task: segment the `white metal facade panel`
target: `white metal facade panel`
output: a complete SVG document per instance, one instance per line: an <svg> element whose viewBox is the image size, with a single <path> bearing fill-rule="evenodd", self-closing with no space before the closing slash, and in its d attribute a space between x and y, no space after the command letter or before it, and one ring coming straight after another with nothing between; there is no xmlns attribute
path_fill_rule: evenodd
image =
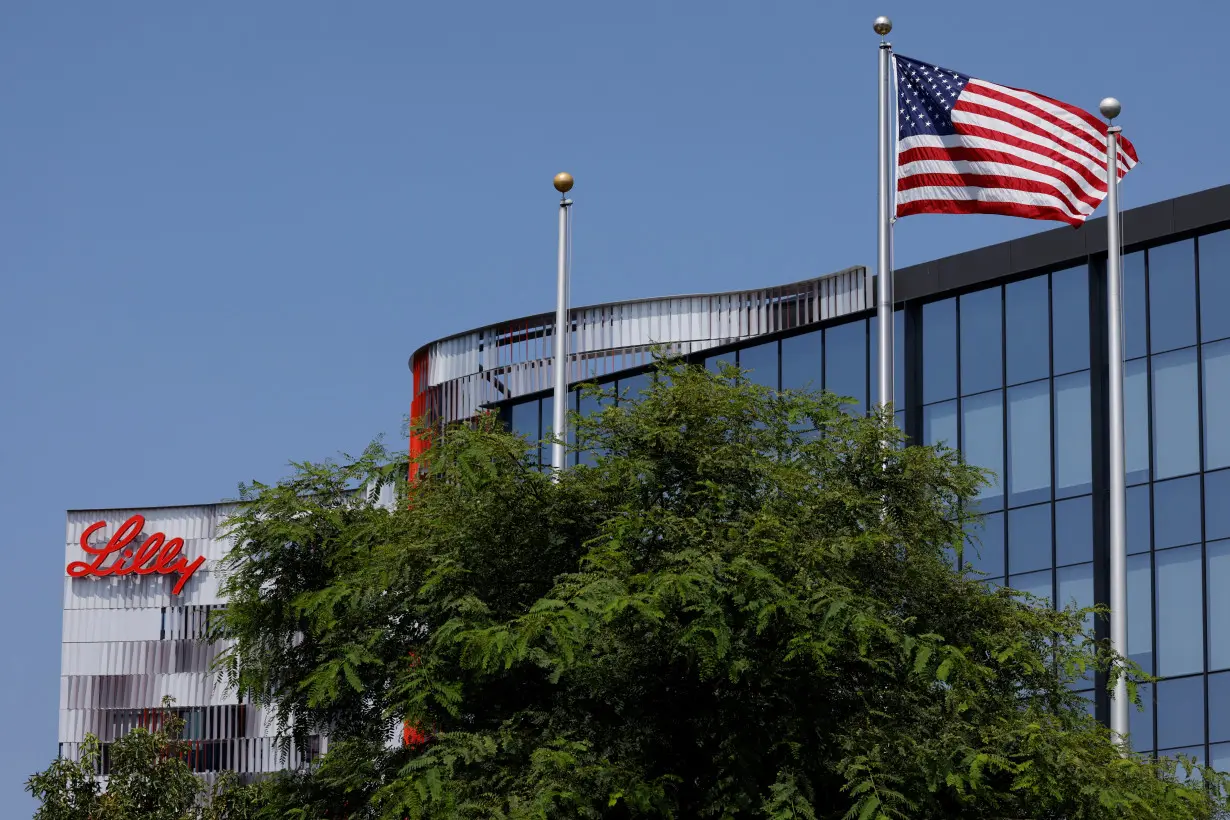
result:
<svg viewBox="0 0 1230 820"><path fill-rule="evenodd" d="M144 536L159 532L185 540L181 553L190 561L201 555L207 560L189 579L179 595L170 594L178 575L161 575L64 578L59 736L61 754L76 758L88 732L108 744L138 725L152 726L165 695L174 698L174 707L186 721L185 737L191 742L192 767L206 774L227 769L249 776L295 765L328 747L324 738L312 748L281 753L270 717L226 690L211 667L223 647L203 642L208 615L225 604L218 587L224 576L221 561L233 543L220 532L235 507L234 503L196 506L77 511L67 513L64 564L91 559L80 547L80 538L88 526L102 520L107 525L92 536L91 543L104 543L132 514L145 517ZM389 504L388 490L381 492L381 501ZM461 359L468 355L463 345L457 347ZM112 566L115 557L108 557L103 566Z"/></svg>

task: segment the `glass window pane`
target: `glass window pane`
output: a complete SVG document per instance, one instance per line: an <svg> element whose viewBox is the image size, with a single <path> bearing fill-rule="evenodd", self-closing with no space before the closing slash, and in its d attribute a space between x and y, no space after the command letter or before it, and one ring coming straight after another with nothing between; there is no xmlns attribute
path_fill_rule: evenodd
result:
<svg viewBox="0 0 1230 820"><path fill-rule="evenodd" d="M956 304L955 299L951 298L926 304L922 308L923 365L923 402L927 403L954 398L957 392L956 373L957 351Z"/></svg>
<svg viewBox="0 0 1230 820"><path fill-rule="evenodd" d="M1122 257L1121 263L1123 292L1122 298L1124 330L1124 359L1133 359L1147 354L1147 341L1145 269L1144 251L1139 251Z"/></svg>
<svg viewBox="0 0 1230 820"><path fill-rule="evenodd" d="M1008 453L1007 486L1010 506L1034 503L1050 499L1051 466L1050 459L1050 381L1044 380L1008 389Z"/></svg>
<svg viewBox="0 0 1230 820"><path fill-rule="evenodd" d="M1056 498L1089 493L1092 489L1092 441L1090 417L1090 394L1089 371L1083 371L1054 379L1055 426Z"/></svg>
<svg viewBox="0 0 1230 820"><path fill-rule="evenodd" d="M1205 474L1204 481L1205 539L1210 541L1230 537L1230 471L1219 471Z"/></svg>
<svg viewBox="0 0 1230 820"><path fill-rule="evenodd" d="M1093 561L1093 522L1092 499L1088 496L1078 498L1059 502L1054 506L1056 553L1056 564L1060 566Z"/></svg>
<svg viewBox="0 0 1230 820"><path fill-rule="evenodd" d="M1150 489L1148 485L1128 487L1126 494L1127 547L1129 554L1148 552L1151 547L1151 520Z"/></svg>
<svg viewBox="0 0 1230 820"><path fill-rule="evenodd" d="M1089 563L1061 568L1056 572L1057 586L1056 608L1061 609L1071 606L1078 608L1092 607L1094 603L1093 576L1093 564ZM1085 618L1085 629L1091 633L1093 629L1092 613Z"/></svg>
<svg viewBox="0 0 1230 820"><path fill-rule="evenodd" d="M961 391L962 395L974 394L1002 386L1002 294L1000 288L992 288L960 296L960 314L961 331L960 340Z"/></svg>
<svg viewBox="0 0 1230 820"><path fill-rule="evenodd" d="M1124 363L1125 458L1128 485L1148 481L1150 476L1149 441L1149 412L1147 359L1139 359Z"/></svg>
<svg viewBox="0 0 1230 820"><path fill-rule="evenodd" d="M1209 739L1211 743L1230 741L1230 673L1214 674L1208 677Z"/></svg>
<svg viewBox="0 0 1230 820"><path fill-rule="evenodd" d="M825 354L825 388L836 395L852 398L860 409L866 406L867 372L867 342L865 321L857 321L826 329L824 342Z"/></svg>
<svg viewBox="0 0 1230 820"><path fill-rule="evenodd" d="M604 407L611 403L610 399L581 394L578 400L578 414L583 417L589 417L599 412ZM574 456L576 463L591 466L597 465L594 452L588 450L578 453ZM572 432L570 429L570 437Z"/></svg>
<svg viewBox="0 0 1230 820"><path fill-rule="evenodd" d="M1204 743L1204 676L1191 677L1157 682L1157 743L1160 748L1190 746Z"/></svg>
<svg viewBox="0 0 1230 820"><path fill-rule="evenodd" d="M541 399L541 422L542 438L545 442L552 437L554 428L554 416L553 412L554 396L548 396ZM544 450L543 457L546 462L550 464L549 444L542 449Z"/></svg>
<svg viewBox="0 0 1230 820"><path fill-rule="evenodd" d="M1134 751L1141 753L1149 753L1155 748L1153 726L1153 715L1154 709L1152 684L1143 684L1138 687L1138 694L1141 702L1139 710L1135 705L1129 706L1129 731L1131 746Z"/></svg>
<svg viewBox="0 0 1230 820"><path fill-rule="evenodd" d="M1191 674L1203 671L1203 632L1201 550L1199 545L1162 551L1154 553L1156 570L1157 674L1163 676Z"/></svg>
<svg viewBox="0 0 1230 820"><path fill-rule="evenodd" d="M1207 586L1208 590L1209 664L1211 669L1230 669L1230 541L1218 541L1207 544Z"/></svg>
<svg viewBox="0 0 1230 820"><path fill-rule="evenodd" d="M628 403L642 400L642 393L652 387L652 373L647 371L633 376L620 378L617 383L620 402Z"/></svg>
<svg viewBox="0 0 1230 820"><path fill-rule="evenodd" d="M980 491L978 503L981 509L999 509L1003 504L1002 476L1003 472L1003 419L1002 396L1000 390L962 399L962 450L965 460L970 464L992 471L994 475L988 479L990 483Z"/></svg>
<svg viewBox="0 0 1230 820"><path fill-rule="evenodd" d="M1085 265L1053 273L1051 277L1051 294L1054 374L1058 374L1088 369L1090 344L1089 323L1088 271Z"/></svg>
<svg viewBox="0 0 1230 820"><path fill-rule="evenodd" d="M513 433L523 436L531 443L536 443L539 438L539 404L538 399L513 405L511 409L511 424Z"/></svg>
<svg viewBox="0 0 1230 820"><path fill-rule="evenodd" d="M1230 410L1230 340L1207 345L1202 348L1203 364L1204 427L1205 437L1205 469L1213 469L1230 466L1230 426L1225 421L1226 415ZM1223 311L1229 316L1230 311Z"/></svg>
<svg viewBox="0 0 1230 820"><path fill-rule="evenodd" d="M1007 384L1016 384L1046 378L1049 374L1049 344L1040 344L1038 340L1049 339L1049 323L1048 308L1049 302L1048 277L1040 276L1009 284L1005 288Z"/></svg>
<svg viewBox="0 0 1230 820"><path fill-rule="evenodd" d="M1200 542L1201 538L1200 499L1200 488L1198 475L1186 478L1154 483L1154 550Z"/></svg>
<svg viewBox="0 0 1230 820"><path fill-rule="evenodd" d="M1127 629L1128 652L1129 658L1139 664L1145 672L1152 674L1153 670L1152 626L1152 571L1151 556L1147 554L1129 555L1127 563L1127 604L1128 608Z"/></svg>
<svg viewBox="0 0 1230 820"><path fill-rule="evenodd" d="M721 372L726 365L735 365L737 358L737 351L728 351L728 352L709 357L705 359L705 368L711 372L717 374Z"/></svg>
<svg viewBox="0 0 1230 820"><path fill-rule="evenodd" d="M1210 755L1209 766L1217 771L1225 773L1230 772L1230 743L1223 743L1210 746Z"/></svg>
<svg viewBox="0 0 1230 820"><path fill-rule="evenodd" d="M785 339L781 343L781 379L783 389L804 390L820 390L822 386L822 331L814 331Z"/></svg>
<svg viewBox="0 0 1230 820"><path fill-rule="evenodd" d="M777 342L773 341L745 348L739 351L739 365L741 369L749 371L746 375L751 382L776 390L778 386L778 373Z"/></svg>
<svg viewBox="0 0 1230 820"><path fill-rule="evenodd" d="M1052 574L1051 569L1022 575L1014 575L1009 578L1009 586L1013 589L1031 594L1046 601L1044 605L1049 606L1052 599Z"/></svg>
<svg viewBox="0 0 1230 820"><path fill-rule="evenodd" d="M1153 434L1154 476L1159 479L1195 472L1199 469L1199 419L1197 405L1197 380L1195 350L1189 349L1152 357Z"/></svg>
<svg viewBox="0 0 1230 820"><path fill-rule="evenodd" d="M1052 566L1051 504L1041 504L1036 506L1009 510L1008 517L1009 572L1014 576Z"/></svg>
<svg viewBox="0 0 1230 820"><path fill-rule="evenodd" d="M1200 293L1201 335L1204 342L1230 337L1230 314L1224 307L1230 303L1230 231L1222 231L1198 238Z"/></svg>
<svg viewBox="0 0 1230 820"><path fill-rule="evenodd" d="M1004 513L985 514L980 521L965 524L966 542L964 549L964 561L967 566L984 574L991 578L999 578L1003 576L1005 563L1004 550Z"/></svg>
<svg viewBox="0 0 1230 820"><path fill-rule="evenodd" d="M1148 249L1149 314L1151 352L1156 353L1188 346L1196 343L1195 255L1193 240L1189 239Z"/></svg>
<svg viewBox="0 0 1230 820"><path fill-rule="evenodd" d="M925 407L923 411L924 420L923 425L924 445L944 444L955 449L959 443L957 439L957 404L956 399Z"/></svg>
<svg viewBox="0 0 1230 820"><path fill-rule="evenodd" d="M904 408L905 402L904 339L905 335L904 322L904 312L899 309L894 312L894 403L897 408ZM869 357L871 400L873 405L880 404L877 371L878 364L878 317L873 316L869 320Z"/></svg>

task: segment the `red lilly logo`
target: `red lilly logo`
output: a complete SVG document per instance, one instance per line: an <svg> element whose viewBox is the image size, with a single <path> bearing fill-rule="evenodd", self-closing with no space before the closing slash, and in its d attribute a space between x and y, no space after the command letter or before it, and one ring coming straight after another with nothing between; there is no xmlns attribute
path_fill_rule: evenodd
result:
<svg viewBox="0 0 1230 820"><path fill-rule="evenodd" d="M135 549L128 548L143 531L145 518L136 513L128 519L110 538L104 546L94 546L89 543L90 536L107 525L103 520L88 526L80 538L81 549L95 557L89 562L77 561L69 563L65 569L72 578L156 574L179 574L178 578L170 594L179 594L188 580L206 560L203 556L190 561L180 553L185 541L178 537L167 540L164 533L157 532L147 538ZM116 553L120 554L109 567L102 566L109 556Z"/></svg>

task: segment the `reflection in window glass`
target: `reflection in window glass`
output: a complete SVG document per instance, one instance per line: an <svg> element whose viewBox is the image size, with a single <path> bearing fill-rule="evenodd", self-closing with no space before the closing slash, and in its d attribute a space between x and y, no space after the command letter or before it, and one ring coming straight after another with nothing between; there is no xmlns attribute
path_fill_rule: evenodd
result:
<svg viewBox="0 0 1230 820"><path fill-rule="evenodd" d="M925 304L922 309L923 363L923 403L955 398L957 392L956 373L957 350L956 299L950 298L941 301Z"/></svg>
<svg viewBox="0 0 1230 820"><path fill-rule="evenodd" d="M643 399L642 392L651 389L653 374L649 371L629 377L621 377L617 384L620 403L638 402Z"/></svg>
<svg viewBox="0 0 1230 820"><path fill-rule="evenodd" d="M1230 537L1230 471L1219 471L1205 474L1204 481L1205 539L1210 541Z"/></svg>
<svg viewBox="0 0 1230 820"><path fill-rule="evenodd" d="M737 354L735 350L706 358L704 363L707 370L718 375L727 366L733 366L736 364Z"/></svg>
<svg viewBox="0 0 1230 820"><path fill-rule="evenodd" d="M1051 474L1050 453L1050 383L1046 380L1008 388L1008 444L1007 485L1010 506L1035 503L1049 499Z"/></svg>
<svg viewBox="0 0 1230 820"><path fill-rule="evenodd" d="M1218 541L1207 544L1207 573L1209 644L1209 664L1211 669L1230 669L1230 585L1230 541Z"/></svg>
<svg viewBox="0 0 1230 820"><path fill-rule="evenodd" d="M1149 753L1154 749L1153 716L1154 709L1152 684L1143 684L1138 687L1141 708L1137 709L1135 705L1129 706L1129 731L1131 748L1138 753Z"/></svg>
<svg viewBox="0 0 1230 820"><path fill-rule="evenodd" d="M905 336L904 321L904 311L897 309L894 314L894 386L895 406L900 408L905 406L904 340ZM874 371L874 365L878 360L878 317L873 316L869 320L869 345L870 349L869 362L873 363L873 371L870 375L870 381L872 404L879 405L878 379Z"/></svg>
<svg viewBox="0 0 1230 820"><path fill-rule="evenodd" d="M523 436L532 444L536 443L539 438L539 404L538 400L534 400L513 405L511 409L511 424L513 433Z"/></svg>
<svg viewBox="0 0 1230 820"><path fill-rule="evenodd" d="M837 395L852 398L858 405L857 409L866 407L867 365L866 321L857 321L825 330L825 389Z"/></svg>
<svg viewBox="0 0 1230 820"><path fill-rule="evenodd" d="M1048 307L1049 301L1048 278L1044 275L1005 285L1007 384L1017 384L1044 378L1049 375L1049 344L1040 342L1049 338L1049 324Z"/></svg>
<svg viewBox="0 0 1230 820"><path fill-rule="evenodd" d="M1157 682L1157 744L1162 748L1188 746L1204 743L1204 676L1199 676Z"/></svg>
<svg viewBox="0 0 1230 820"><path fill-rule="evenodd" d="M1014 575L1009 578L1009 586L1013 589L1030 594L1044 600L1045 604L1034 601L1035 605L1041 605L1050 606L1052 598L1052 573L1051 569L1022 575Z"/></svg>
<svg viewBox="0 0 1230 820"><path fill-rule="evenodd" d="M1153 407L1153 449L1155 478L1160 479L1195 472L1199 469L1199 417L1197 405L1197 386L1195 349L1188 349L1152 357Z"/></svg>
<svg viewBox="0 0 1230 820"><path fill-rule="evenodd" d="M928 445L943 444L949 447L956 448L957 444L957 404L954 400L926 406L923 411L923 431L924 443Z"/></svg>
<svg viewBox="0 0 1230 820"><path fill-rule="evenodd" d="M1200 290L1201 337L1204 342L1230 337L1230 315L1224 307L1230 303L1230 231L1223 231L1200 237L1198 242Z"/></svg>
<svg viewBox="0 0 1230 820"><path fill-rule="evenodd" d="M1089 351L1090 347L1089 316L1088 271L1084 265L1053 273L1051 277L1051 292L1054 374L1061 374L1089 368Z"/></svg>
<svg viewBox="0 0 1230 820"><path fill-rule="evenodd" d="M1051 511L1051 504L1042 504L1034 506L1010 510L1008 514L1009 571L1014 578L1019 574L1046 568L1052 566Z"/></svg>
<svg viewBox="0 0 1230 820"><path fill-rule="evenodd" d="M1069 607L1084 608L1092 607L1094 603L1093 576L1093 564L1089 563L1061 568L1057 570L1057 589L1056 606L1060 609ZM1085 629L1092 634L1093 628L1092 613L1085 617Z"/></svg>
<svg viewBox="0 0 1230 820"><path fill-rule="evenodd" d="M983 487L979 494L978 503L981 509L996 509L1003 505L1001 478L1003 473L1003 410L1000 390L981 395L969 397L962 400L962 452L966 461L975 466L992 471L988 486Z"/></svg>
<svg viewBox="0 0 1230 820"><path fill-rule="evenodd" d="M1144 671L1151 674L1153 669L1152 620L1152 577L1151 556L1147 554L1129 555L1127 563L1127 606L1128 610L1127 627L1128 654L1130 659L1139 664Z"/></svg>
<svg viewBox="0 0 1230 820"><path fill-rule="evenodd" d="M1154 507L1154 549L1160 549L1194 543L1201 541L1200 488L1198 476L1155 483L1153 487Z"/></svg>
<svg viewBox="0 0 1230 820"><path fill-rule="evenodd" d="M1148 481L1150 476L1150 465L1148 439L1149 424L1148 375L1146 358L1126 362L1124 366L1124 416L1125 438L1125 461L1128 485Z"/></svg>
<svg viewBox="0 0 1230 820"><path fill-rule="evenodd" d="M778 380L777 341L747 347L739 351L739 367L747 372L747 378L753 383L774 389L778 389Z"/></svg>
<svg viewBox="0 0 1230 820"><path fill-rule="evenodd" d="M1088 496L1058 502L1054 506L1056 553L1056 564L1060 566L1093 561L1093 541L1092 526L1093 520L1092 499Z"/></svg>
<svg viewBox="0 0 1230 820"><path fill-rule="evenodd" d="M974 394L1002 386L1002 300L1001 289L997 287L960 296L959 314L960 318L960 358L961 376L960 389L962 395Z"/></svg>
<svg viewBox="0 0 1230 820"><path fill-rule="evenodd" d="M1133 359L1147 354L1147 341L1145 269L1144 251L1140 251L1122 256L1121 264L1123 293L1122 298L1124 334L1124 359Z"/></svg>
<svg viewBox="0 0 1230 820"><path fill-rule="evenodd" d="M781 343L781 377L783 389L804 390L820 390L822 386L822 331L814 331L785 339Z"/></svg>
<svg viewBox="0 0 1230 820"><path fill-rule="evenodd" d="M1230 743L1222 743L1210 746L1210 757L1208 765L1216 771L1225 773L1230 772Z"/></svg>
<svg viewBox="0 0 1230 820"><path fill-rule="evenodd" d="M553 412L554 396L546 396L541 401L541 423L542 437L543 441L547 441L552 437L554 428L554 414ZM550 464L550 446L548 443L543 449L543 458L546 463Z"/></svg>
<svg viewBox="0 0 1230 820"><path fill-rule="evenodd" d="M579 395L578 412L581 417L587 418L599 412L604 407L612 403L611 399L605 397L601 398L585 394ZM593 467L596 463L595 453L587 450L578 453L574 456L576 463ZM570 427L570 439L574 437Z"/></svg>
<svg viewBox="0 0 1230 820"><path fill-rule="evenodd" d="M1004 513L985 514L980 521L966 524L966 544L964 548L964 561L967 566L992 578L1001 578L1004 574Z"/></svg>
<svg viewBox="0 0 1230 820"><path fill-rule="evenodd" d="M1230 741L1230 673L1223 673L1209 676L1207 680L1209 713L1208 718L1210 743Z"/></svg>
<svg viewBox="0 0 1230 820"><path fill-rule="evenodd" d="M1157 674L1163 676L1185 675L1203 671L1203 634L1201 548L1197 545L1155 552L1157 637L1156 654L1158 666Z"/></svg>
<svg viewBox="0 0 1230 820"><path fill-rule="evenodd" d="M1165 757L1177 760L1181 757L1194 759L1196 765L1203 765L1204 755L1204 746L1199 746L1165 749L1159 749L1158 757ZM1189 773L1182 762L1177 768L1176 776L1180 782L1187 782L1200 779L1199 772L1194 770Z"/></svg>
<svg viewBox="0 0 1230 820"><path fill-rule="evenodd" d="M1089 493L1092 489L1092 439L1090 417L1090 394L1089 371L1083 371L1054 379L1056 485L1056 497L1064 497Z"/></svg>
<svg viewBox="0 0 1230 820"><path fill-rule="evenodd" d="M1151 513L1149 485L1128 487L1126 494L1127 549L1130 554L1150 551L1151 546Z"/></svg>
<svg viewBox="0 0 1230 820"><path fill-rule="evenodd" d="M1148 263L1150 342L1151 352L1156 353L1188 346L1196 343L1195 255L1193 239L1150 248L1148 252Z"/></svg>
<svg viewBox="0 0 1230 820"><path fill-rule="evenodd" d="M1206 470L1230 466L1230 425L1225 424L1225 418L1230 409L1230 340L1206 345L1202 348L1203 371L1204 421ZM1223 305L1223 312L1230 316L1230 311L1225 311Z"/></svg>

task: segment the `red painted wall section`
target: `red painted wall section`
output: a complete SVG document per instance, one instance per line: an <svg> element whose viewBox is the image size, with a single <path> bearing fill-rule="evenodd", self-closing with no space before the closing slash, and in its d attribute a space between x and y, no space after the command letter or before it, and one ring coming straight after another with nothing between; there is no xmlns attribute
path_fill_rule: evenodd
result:
<svg viewBox="0 0 1230 820"><path fill-rule="evenodd" d="M430 441L427 436L416 434L413 426L422 422L428 411L428 397L429 387L428 382L429 352L425 349L415 354L412 361L413 389L410 411L410 419L411 427L409 441L409 456L410 460L408 481L413 484L417 478L417 460L430 446Z"/></svg>

